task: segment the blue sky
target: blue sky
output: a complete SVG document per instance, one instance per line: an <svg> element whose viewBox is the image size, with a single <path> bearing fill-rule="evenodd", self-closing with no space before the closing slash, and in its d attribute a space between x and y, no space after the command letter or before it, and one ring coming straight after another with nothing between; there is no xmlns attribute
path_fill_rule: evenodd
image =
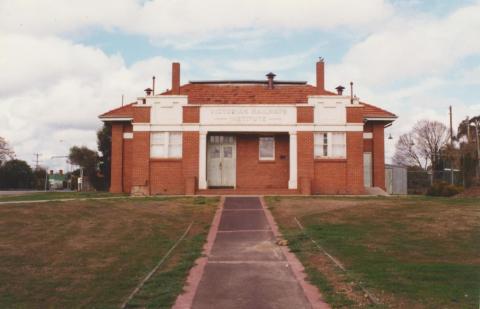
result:
<svg viewBox="0 0 480 309"><path fill-rule="evenodd" d="M354 81L356 94L364 101L383 107L399 115L399 120L387 131L395 138L387 141L387 161L392 157L396 137L405 132L418 120L426 118L447 122L449 104L453 106L455 124L466 117L480 114L480 43L477 37L480 26L480 1L413 0L409 1L365 0L282 1L156 0L149 1L123 0L109 1L5 0L0 2L0 120L0 135L8 140L19 157L31 163L35 152L42 153L43 164L50 167L65 166L63 161L49 159L54 155L65 155L71 145L96 146L95 131L101 124L96 115L119 105L122 93L127 100L134 100L151 82L151 75L157 76L158 89L170 87L170 62L179 60L182 65L182 81L203 79L236 78L262 79L271 70L281 79L314 81L314 65L319 56L326 58L326 83L328 88Z"/></svg>

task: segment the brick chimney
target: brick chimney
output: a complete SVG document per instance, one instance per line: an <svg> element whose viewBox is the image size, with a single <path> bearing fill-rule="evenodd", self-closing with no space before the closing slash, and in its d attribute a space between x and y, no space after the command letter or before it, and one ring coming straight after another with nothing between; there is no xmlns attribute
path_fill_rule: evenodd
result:
<svg viewBox="0 0 480 309"><path fill-rule="evenodd" d="M323 92L325 89L325 80L324 63L324 59L320 57L318 62L316 64L316 83L317 91L319 92Z"/></svg>
<svg viewBox="0 0 480 309"><path fill-rule="evenodd" d="M172 64L172 94L175 95L179 95L180 93L180 63L175 62L173 63Z"/></svg>
<svg viewBox="0 0 480 309"><path fill-rule="evenodd" d="M60 176L61 175L63 175L63 170L61 168L59 171Z"/></svg>

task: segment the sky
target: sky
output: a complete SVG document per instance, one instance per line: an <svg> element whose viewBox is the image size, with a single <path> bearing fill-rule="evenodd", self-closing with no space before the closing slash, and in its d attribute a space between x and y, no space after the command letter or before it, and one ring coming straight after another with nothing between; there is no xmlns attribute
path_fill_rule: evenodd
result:
<svg viewBox="0 0 480 309"><path fill-rule="evenodd" d="M192 80L221 79L261 79L272 70L280 80L304 80L315 84L315 62L322 56L326 62L326 88L333 90L338 85L346 86L353 80L356 94L361 100L392 111L400 117L385 132L393 138L386 140L386 161L391 161L396 140L420 119L432 119L448 124L448 106L452 105L454 128L465 116L480 115L480 1L444 0L294 0L241 0L149 0L0 0L0 136L5 137L19 158L34 166L35 153L40 153L40 164L50 169L68 169L64 158L51 158L55 156L66 156L71 145L84 145L96 150L96 132L102 125L97 115L121 105L122 94L127 102L135 101L151 83L152 75L156 76L158 90L170 88L171 61L181 61L182 84Z"/></svg>

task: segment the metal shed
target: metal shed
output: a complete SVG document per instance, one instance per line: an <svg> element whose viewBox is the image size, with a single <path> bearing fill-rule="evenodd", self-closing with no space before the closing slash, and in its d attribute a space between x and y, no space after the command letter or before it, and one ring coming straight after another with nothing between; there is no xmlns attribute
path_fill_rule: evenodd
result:
<svg viewBox="0 0 480 309"><path fill-rule="evenodd" d="M407 195L407 168L402 166L395 165L385 164L385 185L387 193L392 194L403 195Z"/></svg>

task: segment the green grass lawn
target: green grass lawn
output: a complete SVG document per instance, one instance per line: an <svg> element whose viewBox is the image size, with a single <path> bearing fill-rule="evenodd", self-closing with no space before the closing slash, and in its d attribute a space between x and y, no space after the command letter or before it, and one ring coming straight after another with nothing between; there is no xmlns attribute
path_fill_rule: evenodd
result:
<svg viewBox="0 0 480 309"><path fill-rule="evenodd" d="M190 223L194 222L189 234L131 302L128 307L169 308L180 293L189 270L201 251L218 202L218 198L178 198L121 199L39 203L0 206L0 308L118 308L147 273L152 269L183 233Z"/></svg>
<svg viewBox="0 0 480 309"><path fill-rule="evenodd" d="M289 245L305 265L311 281L319 286L329 302L336 308L371 307L359 287L359 281L381 301L379 307L402 308L479 308L480 278L480 199L428 198L335 198L309 197L305 198L271 197L266 199L284 235L289 241ZM340 271L316 248L309 238L314 240L344 264L350 271L346 274ZM306 234L302 233L294 221L296 216L304 227Z"/></svg>
<svg viewBox="0 0 480 309"><path fill-rule="evenodd" d="M58 199L85 198L95 198L112 197L116 197L127 196L124 194L114 194L107 192L72 192L68 191L62 192L63 191L49 192L37 192L17 194L13 191L11 195L0 195L0 202L17 201L27 201L50 200Z"/></svg>

